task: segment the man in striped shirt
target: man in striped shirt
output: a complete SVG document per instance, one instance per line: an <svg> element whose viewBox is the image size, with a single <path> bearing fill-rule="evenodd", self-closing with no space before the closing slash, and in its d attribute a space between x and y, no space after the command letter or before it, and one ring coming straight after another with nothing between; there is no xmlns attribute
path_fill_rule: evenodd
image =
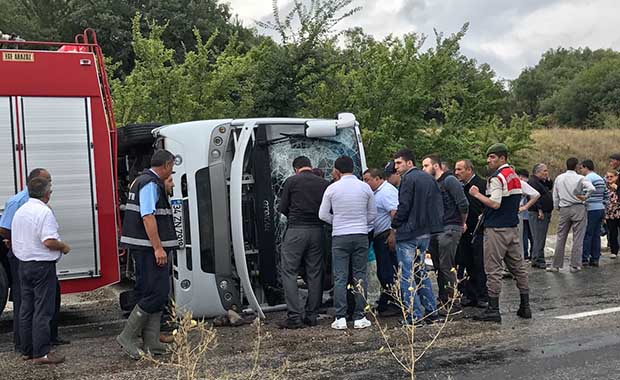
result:
<svg viewBox="0 0 620 380"><path fill-rule="evenodd" d="M605 180L594 171L594 164L592 160L587 159L582 162L581 174L585 176L585 179L591 183L595 189L586 201L587 219L586 230L584 240L582 258L582 266L588 265L598 267L601 253L601 247L600 230L603 220L606 206L608 202L608 194Z"/></svg>

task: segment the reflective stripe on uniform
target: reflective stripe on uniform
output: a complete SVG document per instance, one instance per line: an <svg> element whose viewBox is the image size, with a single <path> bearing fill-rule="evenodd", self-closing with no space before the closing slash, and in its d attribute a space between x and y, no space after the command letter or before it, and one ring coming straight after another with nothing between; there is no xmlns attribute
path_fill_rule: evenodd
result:
<svg viewBox="0 0 620 380"><path fill-rule="evenodd" d="M131 211L140 213L140 206L135 204L126 204L125 209L125 211ZM154 215L172 215L173 213L171 209L157 209L154 211Z"/></svg>
<svg viewBox="0 0 620 380"><path fill-rule="evenodd" d="M146 239L130 238L132 237L122 236L119 242L137 246L152 247L150 240ZM167 241L161 241L162 247L167 248L174 248L178 247L178 240L169 240Z"/></svg>

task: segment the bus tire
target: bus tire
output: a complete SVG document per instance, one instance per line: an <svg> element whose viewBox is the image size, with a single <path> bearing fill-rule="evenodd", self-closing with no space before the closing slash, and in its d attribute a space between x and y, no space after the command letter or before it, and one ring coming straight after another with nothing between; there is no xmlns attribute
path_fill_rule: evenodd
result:
<svg viewBox="0 0 620 380"><path fill-rule="evenodd" d="M147 147L153 144L156 141L151 132L152 130L161 126L163 124L155 123L150 123L146 124L131 124L117 129L118 149L118 153L123 154L128 152L135 147Z"/></svg>

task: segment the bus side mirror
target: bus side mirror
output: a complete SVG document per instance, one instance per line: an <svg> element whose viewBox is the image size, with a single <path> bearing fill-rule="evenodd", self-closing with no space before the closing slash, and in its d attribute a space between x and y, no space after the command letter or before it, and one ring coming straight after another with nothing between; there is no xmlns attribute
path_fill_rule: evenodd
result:
<svg viewBox="0 0 620 380"><path fill-rule="evenodd" d="M310 120L305 123L305 136L311 138L315 138L334 137L337 133L337 129L350 128L354 127L356 123L356 120L354 115L350 113L340 113L337 120Z"/></svg>
<svg viewBox="0 0 620 380"><path fill-rule="evenodd" d="M336 136L337 128L337 120L310 120L305 123L305 133L306 137L311 138L317 138L332 137Z"/></svg>

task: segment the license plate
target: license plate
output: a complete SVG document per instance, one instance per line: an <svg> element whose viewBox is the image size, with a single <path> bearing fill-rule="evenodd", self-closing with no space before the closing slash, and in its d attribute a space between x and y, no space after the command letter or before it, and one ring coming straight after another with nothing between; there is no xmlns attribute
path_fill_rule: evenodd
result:
<svg viewBox="0 0 620 380"><path fill-rule="evenodd" d="M184 219L183 214L184 216L183 209L183 203L182 199L172 199L170 202L173 214L173 219L175 231L177 238L179 248L184 248L185 244Z"/></svg>

